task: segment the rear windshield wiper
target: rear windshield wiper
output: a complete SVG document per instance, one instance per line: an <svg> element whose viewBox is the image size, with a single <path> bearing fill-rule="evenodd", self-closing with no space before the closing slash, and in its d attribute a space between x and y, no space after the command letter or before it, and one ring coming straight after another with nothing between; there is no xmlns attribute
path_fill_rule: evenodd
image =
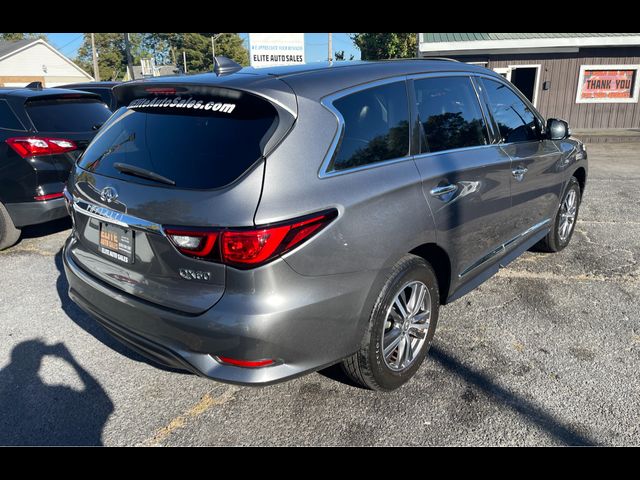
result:
<svg viewBox="0 0 640 480"><path fill-rule="evenodd" d="M175 181L156 173L149 170L128 164L124 163L114 163L112 166L122 173L136 176L152 180L170 185L175 186Z"/></svg>

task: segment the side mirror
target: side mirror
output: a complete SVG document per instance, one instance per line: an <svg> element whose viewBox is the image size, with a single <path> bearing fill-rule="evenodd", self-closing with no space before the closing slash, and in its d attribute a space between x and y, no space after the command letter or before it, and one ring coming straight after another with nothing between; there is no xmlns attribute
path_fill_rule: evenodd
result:
<svg viewBox="0 0 640 480"><path fill-rule="evenodd" d="M547 126L548 138L552 140L562 140L569 137L571 133L569 128L568 123L562 120L554 119L548 119Z"/></svg>

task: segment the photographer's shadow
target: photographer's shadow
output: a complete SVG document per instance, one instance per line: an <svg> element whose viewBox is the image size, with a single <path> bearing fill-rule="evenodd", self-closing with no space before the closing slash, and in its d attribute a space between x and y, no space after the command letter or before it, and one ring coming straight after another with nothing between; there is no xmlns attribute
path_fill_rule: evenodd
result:
<svg viewBox="0 0 640 480"><path fill-rule="evenodd" d="M114 409L114 405L102 387L75 359L64 344L47 345L40 340L28 340L20 343L14 347L11 356L11 363L0 371L0 445L102 445L101 435L105 424ZM47 385L41 379L39 373L43 358L47 356L54 356L68 363L73 369L82 383L83 388L79 391L65 385Z"/></svg>

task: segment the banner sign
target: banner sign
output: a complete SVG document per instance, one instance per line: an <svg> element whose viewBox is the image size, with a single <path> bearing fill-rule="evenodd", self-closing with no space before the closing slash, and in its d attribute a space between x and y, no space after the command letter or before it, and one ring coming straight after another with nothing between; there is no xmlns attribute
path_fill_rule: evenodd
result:
<svg viewBox="0 0 640 480"><path fill-rule="evenodd" d="M273 66L292 65L305 64L304 39L304 33L249 33L249 53L251 66L257 68Z"/></svg>
<svg viewBox="0 0 640 480"><path fill-rule="evenodd" d="M580 93L580 99L605 99L609 98L624 99L628 99L633 98L633 88L635 69L633 70L585 70L582 80L582 87Z"/></svg>

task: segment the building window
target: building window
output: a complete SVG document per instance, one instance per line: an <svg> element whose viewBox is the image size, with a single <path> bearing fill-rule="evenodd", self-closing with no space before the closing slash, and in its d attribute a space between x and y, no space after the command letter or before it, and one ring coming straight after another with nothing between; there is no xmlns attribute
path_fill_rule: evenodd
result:
<svg viewBox="0 0 640 480"><path fill-rule="evenodd" d="M637 103L640 83L638 80L638 73L640 69L640 65L581 65L579 79L577 88L576 103Z"/></svg>

